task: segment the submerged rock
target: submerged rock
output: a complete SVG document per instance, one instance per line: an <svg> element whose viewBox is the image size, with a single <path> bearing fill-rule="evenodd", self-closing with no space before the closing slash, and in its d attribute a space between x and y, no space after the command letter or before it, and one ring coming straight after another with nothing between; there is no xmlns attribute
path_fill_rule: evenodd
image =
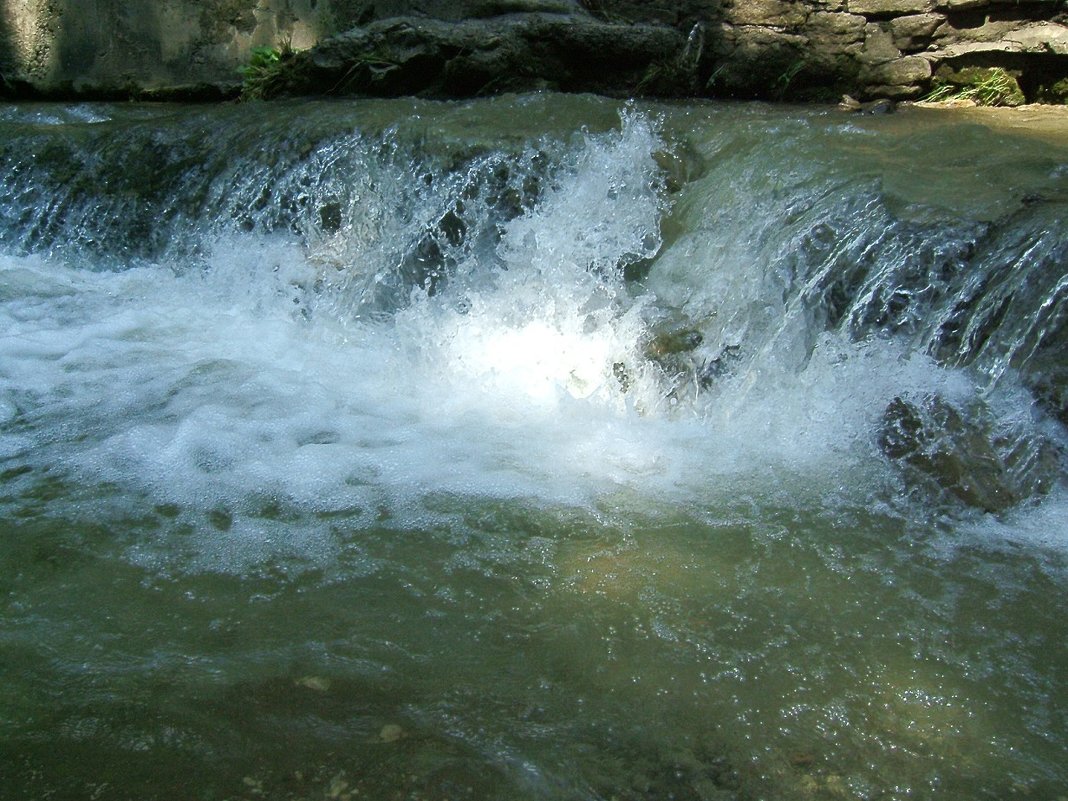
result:
<svg viewBox="0 0 1068 801"><path fill-rule="evenodd" d="M305 676L294 680L294 685L318 692L326 692L330 690L331 682L328 678L317 676Z"/></svg>
<svg viewBox="0 0 1068 801"><path fill-rule="evenodd" d="M661 360L671 356L695 350L703 341L703 335L694 327L685 326L656 331L646 347L647 356L655 360Z"/></svg>
<svg viewBox="0 0 1068 801"><path fill-rule="evenodd" d="M616 799L620 801L660 801L665 798L680 801L737 801L745 796L739 771L716 744L707 739L676 747L652 747L646 743L612 739L598 745L598 760L591 760L586 768L591 786L597 790L597 797Z"/></svg>
<svg viewBox="0 0 1068 801"><path fill-rule="evenodd" d="M838 106L839 110L861 114L869 114L876 115L893 113L897 107L895 103L888 99L881 99L862 103L862 102L848 95L844 95L841 100Z"/></svg>
<svg viewBox="0 0 1068 801"><path fill-rule="evenodd" d="M386 724L381 729L378 736L379 741L386 743L390 743L398 741L406 737L406 732L399 724Z"/></svg>
<svg viewBox="0 0 1068 801"><path fill-rule="evenodd" d="M669 396L679 394L690 383L696 381L701 365L701 358L697 350L704 341L704 336L699 328L686 321L671 320L659 322L649 333L649 337L643 348L643 356L658 367L665 377Z"/></svg>
<svg viewBox="0 0 1068 801"><path fill-rule="evenodd" d="M666 397L694 396L714 386L735 370L742 357L741 345L721 341L718 336L709 339L707 332L711 319L695 320L678 315L653 323L641 350L644 358L656 366L662 374Z"/></svg>
<svg viewBox="0 0 1068 801"><path fill-rule="evenodd" d="M996 432L984 408L979 408L968 418L945 399L931 394L918 402L895 398L885 410L879 441L883 453L906 469L906 478L912 484L933 483L937 488L969 506L988 512L1003 511L1032 495L1048 492L1056 478L1058 468L1056 452L1048 442L1034 435L1015 435Z"/></svg>

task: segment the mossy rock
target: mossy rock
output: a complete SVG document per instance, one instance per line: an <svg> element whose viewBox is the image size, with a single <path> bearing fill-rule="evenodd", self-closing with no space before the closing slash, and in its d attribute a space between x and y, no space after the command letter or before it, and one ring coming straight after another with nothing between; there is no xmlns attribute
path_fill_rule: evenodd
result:
<svg viewBox="0 0 1068 801"><path fill-rule="evenodd" d="M1027 102L1015 75L1000 67L966 67L956 71L947 65L942 65L933 77L933 91L924 99L929 101L970 100L981 106L1004 106L1013 107L1022 105Z"/></svg>
<svg viewBox="0 0 1068 801"><path fill-rule="evenodd" d="M1051 104L1068 105L1068 78L1064 78L1052 84L1040 86L1036 94L1036 98L1039 102Z"/></svg>

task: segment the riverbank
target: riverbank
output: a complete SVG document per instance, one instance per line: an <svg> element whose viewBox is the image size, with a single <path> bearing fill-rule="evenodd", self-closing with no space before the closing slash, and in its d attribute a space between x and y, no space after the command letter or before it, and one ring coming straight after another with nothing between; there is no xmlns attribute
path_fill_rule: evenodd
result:
<svg viewBox="0 0 1068 801"><path fill-rule="evenodd" d="M1068 106L1044 104L1029 104L1017 107L998 107L980 106L973 103L931 102L917 102L911 105L921 108L939 109L965 115L991 128L1015 134L1046 139L1051 142L1062 144L1068 141Z"/></svg>
<svg viewBox="0 0 1068 801"><path fill-rule="evenodd" d="M0 10L0 94L9 98L187 100L217 100L239 96L255 52L275 54L277 70L262 96L347 94L384 96L467 97L543 88L621 96L698 97L827 102L847 93L862 99L918 99L941 87L954 87L974 71L1000 70L1011 82L1011 102L1064 102L1068 87L1068 29L1061 3L987 0L806 0L802 2L693 0L664 7L621 0L455 0L441 4L406 0L183 0L145 7L120 0L103 9L70 0L35 0Z"/></svg>

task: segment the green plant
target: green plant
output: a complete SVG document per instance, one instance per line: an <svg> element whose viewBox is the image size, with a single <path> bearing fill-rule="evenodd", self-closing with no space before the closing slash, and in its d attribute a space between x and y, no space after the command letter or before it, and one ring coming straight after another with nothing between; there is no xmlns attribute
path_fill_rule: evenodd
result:
<svg viewBox="0 0 1068 801"><path fill-rule="evenodd" d="M238 69L243 79L241 97L246 100L255 99L265 99L277 93L281 85L284 65L296 54L287 38L278 49L271 46L258 46L251 49L249 62Z"/></svg>
<svg viewBox="0 0 1068 801"><path fill-rule="evenodd" d="M717 66L712 72L705 83L704 88L706 92L714 92L720 78L724 73L727 68L727 64L724 63Z"/></svg>
<svg viewBox="0 0 1068 801"><path fill-rule="evenodd" d="M258 46L251 49L250 59L248 64L240 68L242 75L247 78L252 77L263 71L270 69L280 61L281 57L281 52L273 47L269 46Z"/></svg>
<svg viewBox="0 0 1068 801"><path fill-rule="evenodd" d="M780 101L784 100L791 85L796 77L805 66L803 60L797 60L790 64L779 76L774 85L773 94L775 101Z"/></svg>
<svg viewBox="0 0 1068 801"><path fill-rule="evenodd" d="M943 102L951 100L962 100L971 101L983 106L1014 106L1022 104L1025 99L1015 78L1002 68L977 69L973 68L943 74L936 76L934 89L921 100L929 102Z"/></svg>
<svg viewBox="0 0 1068 801"><path fill-rule="evenodd" d="M656 93L656 89L660 88L664 84L665 80L673 71L671 65L666 62L658 61L650 64L635 86L634 92L639 96L643 96Z"/></svg>

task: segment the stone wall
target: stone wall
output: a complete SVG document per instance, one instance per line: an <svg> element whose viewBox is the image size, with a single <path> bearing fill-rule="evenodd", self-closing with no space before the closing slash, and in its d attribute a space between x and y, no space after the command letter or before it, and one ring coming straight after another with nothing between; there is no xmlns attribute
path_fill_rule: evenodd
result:
<svg viewBox="0 0 1068 801"><path fill-rule="evenodd" d="M295 48L307 48L339 29L328 0L21 0L0 0L0 73L8 93L56 95L121 95L155 90L234 93L240 82L238 67L247 61L251 47L290 41ZM342 19L340 25L355 22Z"/></svg>
<svg viewBox="0 0 1068 801"><path fill-rule="evenodd" d="M914 98L929 88L932 74L942 67L956 69L967 66L1003 66L1018 74L1029 91L1068 74L1068 29L1064 24L1068 7L1060 0L811 0L803 3L778 0L723 0L718 29L721 35L714 55L711 94L807 94L824 88L848 91L867 97Z"/></svg>
<svg viewBox="0 0 1068 801"><path fill-rule="evenodd" d="M673 28L680 44L679 60L688 59L686 80L662 80L673 64L655 48L648 51L655 63L632 65L617 79L603 75L597 89L624 93L640 89L662 94L691 93L705 96L821 100L847 92L862 98L912 98L929 90L935 71L972 66L1003 66L1015 73L1029 99L1068 74L1068 4L1063 0L691 0L652 2L643 0L234 0L0 0L0 90L9 95L155 96L222 96L235 94L252 46L289 44L302 51L356 26L367 27L401 16L417 27L426 18L464 23L468 36L483 24L503 31L501 20L533 15L556 22L540 28L557 32L600 25ZM687 37L699 23L700 40L686 50ZM534 77L529 85L552 85L551 76ZM293 84L293 91L316 91L316 86ZM486 84L460 80L453 84L478 88ZM507 65L524 65L521 51ZM522 82L503 80L500 84L523 89Z"/></svg>

